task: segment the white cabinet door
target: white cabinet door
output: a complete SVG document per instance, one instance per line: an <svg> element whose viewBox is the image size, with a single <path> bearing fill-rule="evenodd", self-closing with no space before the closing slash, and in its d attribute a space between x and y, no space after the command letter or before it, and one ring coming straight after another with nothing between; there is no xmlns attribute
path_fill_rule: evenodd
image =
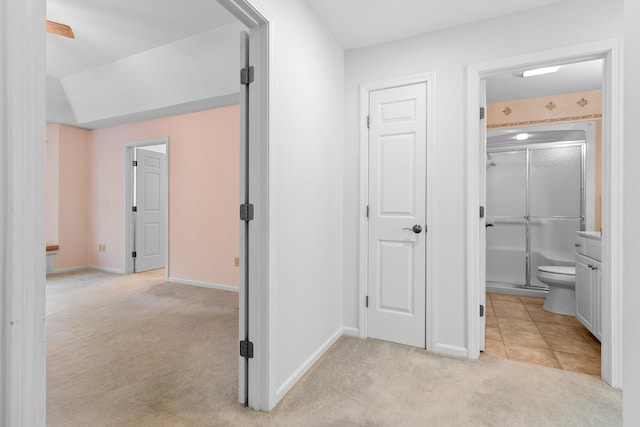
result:
<svg viewBox="0 0 640 427"><path fill-rule="evenodd" d="M581 255L576 255L576 283L575 287L576 297L576 316L586 328L593 332L594 328L593 291L592 268L593 260Z"/></svg>
<svg viewBox="0 0 640 427"><path fill-rule="evenodd" d="M601 291L601 262L595 260L591 258L578 254L576 257L576 293L577 311L576 316L581 322L596 338L601 339L601 302L602 298Z"/></svg>
<svg viewBox="0 0 640 427"><path fill-rule="evenodd" d="M602 302L601 278L602 274L601 269L601 262L593 261L592 279L594 322L594 326L592 332L599 340L601 340L602 308L601 300Z"/></svg>

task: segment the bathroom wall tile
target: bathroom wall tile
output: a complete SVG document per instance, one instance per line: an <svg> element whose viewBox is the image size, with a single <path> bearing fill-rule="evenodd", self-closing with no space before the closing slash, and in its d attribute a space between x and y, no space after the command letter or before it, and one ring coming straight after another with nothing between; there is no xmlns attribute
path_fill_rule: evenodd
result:
<svg viewBox="0 0 640 427"><path fill-rule="evenodd" d="M553 336L567 338L580 339L584 339L582 334L578 330L576 327L567 325L561 325L546 323L536 323L537 328L544 337L549 336Z"/></svg>
<svg viewBox="0 0 640 427"><path fill-rule="evenodd" d="M515 345L532 347L539 348L549 348L548 344L538 331L533 332L513 329L502 329L501 331L503 342L507 345Z"/></svg>
<svg viewBox="0 0 640 427"><path fill-rule="evenodd" d="M557 368L562 368L562 366L551 350L547 348L535 348L513 344L505 343L505 349L509 359Z"/></svg>
<svg viewBox="0 0 640 427"><path fill-rule="evenodd" d="M573 339L564 337L552 336L546 336L545 339L551 348L556 351L567 353L596 357L600 357L599 351L591 344L583 339Z"/></svg>
<svg viewBox="0 0 640 427"><path fill-rule="evenodd" d="M487 339L485 342L485 347L484 354L490 355L498 357L507 358L504 345L501 341Z"/></svg>
<svg viewBox="0 0 640 427"><path fill-rule="evenodd" d="M554 352L563 369L597 376L601 376L601 359L597 357L592 357L583 355L579 355L557 351Z"/></svg>

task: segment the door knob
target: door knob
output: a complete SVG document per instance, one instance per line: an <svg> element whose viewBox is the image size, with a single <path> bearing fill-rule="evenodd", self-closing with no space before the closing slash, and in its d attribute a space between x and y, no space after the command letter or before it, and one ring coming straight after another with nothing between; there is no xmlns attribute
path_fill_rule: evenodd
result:
<svg viewBox="0 0 640 427"><path fill-rule="evenodd" d="M413 231L413 232L417 234L421 233L422 229L422 226L417 224L410 228L403 228L403 230Z"/></svg>
<svg viewBox="0 0 640 427"><path fill-rule="evenodd" d="M486 223L485 228L494 227L494 224L490 223Z"/></svg>

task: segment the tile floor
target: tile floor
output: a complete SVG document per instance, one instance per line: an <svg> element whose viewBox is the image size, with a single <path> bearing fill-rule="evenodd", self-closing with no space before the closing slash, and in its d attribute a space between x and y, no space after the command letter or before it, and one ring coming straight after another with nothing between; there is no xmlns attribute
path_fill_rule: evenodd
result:
<svg viewBox="0 0 640 427"><path fill-rule="evenodd" d="M575 317L556 314L542 310L543 298L524 297L494 293L487 293L486 310L486 329L485 354L567 370L600 376L601 354L600 343Z"/></svg>

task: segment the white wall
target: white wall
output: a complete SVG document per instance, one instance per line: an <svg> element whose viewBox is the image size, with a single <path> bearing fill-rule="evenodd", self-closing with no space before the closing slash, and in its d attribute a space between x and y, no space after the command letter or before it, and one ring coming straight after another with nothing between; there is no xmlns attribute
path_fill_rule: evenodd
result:
<svg viewBox="0 0 640 427"><path fill-rule="evenodd" d="M640 162L640 125L638 121L638 112L640 112L640 84L638 78L640 74L640 30L640 3L636 0L625 0L625 100L625 143L624 150L625 154L624 219L624 258L623 291L624 302L623 313L623 364L624 368L623 419L625 426L640 426L640 322L638 318L638 302L640 302L640 271L637 265L640 258L640 224L638 220L640 213L640 192L637 185L640 181L640 170L637 166Z"/></svg>
<svg viewBox="0 0 640 427"><path fill-rule="evenodd" d="M271 113L276 135L270 142L271 171L270 194L272 208L271 213L270 240L277 250L269 254L271 281L269 291L273 309L270 314L270 407L274 405L324 351L342 333L342 217L342 161L344 102L343 86L344 52L305 2L297 0L264 0L275 16L274 52L271 59L275 62L274 81L271 91L275 103Z"/></svg>
<svg viewBox="0 0 640 427"><path fill-rule="evenodd" d="M348 51L345 56L345 102L346 116L344 158L344 266L344 319L346 327L358 327L358 214L359 152L358 148L359 84L396 77L432 71L436 72L437 120L431 125L436 127L436 164L435 217L429 221L435 242L435 305L434 345L463 350L467 348L465 230L465 160L464 143L465 97L465 68L467 64L524 53L598 40L622 35L623 1L568 0L559 3L480 22L422 35L369 48Z"/></svg>

